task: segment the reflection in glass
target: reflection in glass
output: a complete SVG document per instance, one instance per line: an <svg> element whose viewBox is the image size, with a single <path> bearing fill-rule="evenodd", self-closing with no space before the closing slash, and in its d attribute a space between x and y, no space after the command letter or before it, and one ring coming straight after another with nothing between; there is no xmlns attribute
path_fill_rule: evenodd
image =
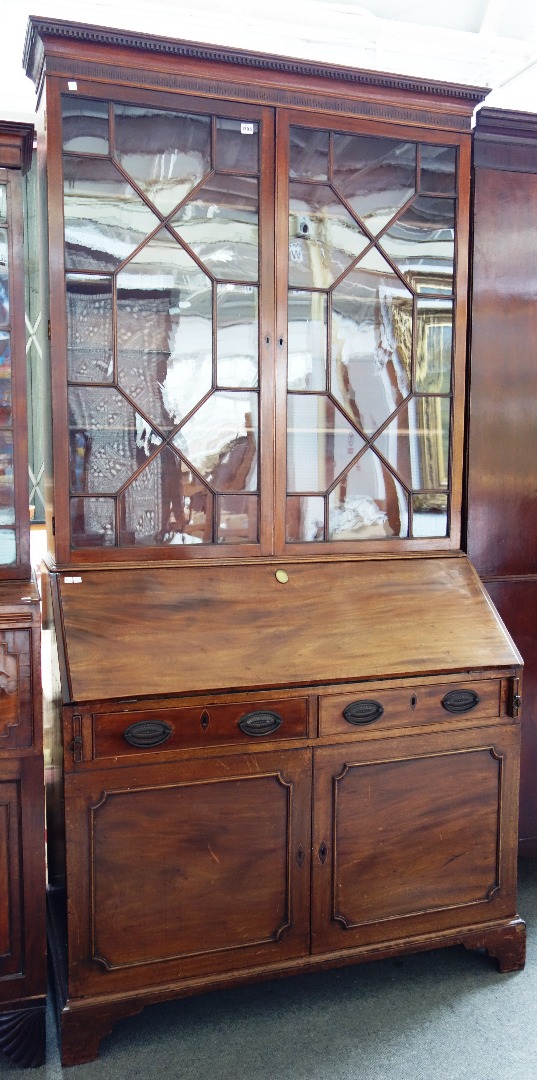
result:
<svg viewBox="0 0 537 1080"><path fill-rule="evenodd" d="M113 376L112 278L106 277L75 275L67 275L66 284L68 378L74 382L112 382Z"/></svg>
<svg viewBox="0 0 537 1080"><path fill-rule="evenodd" d="M456 169L457 151L455 147L447 147L428 144L422 144L420 148L421 165L420 170L420 191L424 192L451 195L455 194L456 180Z"/></svg>
<svg viewBox="0 0 537 1080"><path fill-rule="evenodd" d="M449 393L451 385L452 339L452 301L444 299L421 299L417 300L417 330L415 387L418 392L429 393Z"/></svg>
<svg viewBox="0 0 537 1080"><path fill-rule="evenodd" d="M109 151L108 102L81 98L75 95L64 95L62 99L62 124L63 150L78 153L87 153L107 155Z"/></svg>
<svg viewBox="0 0 537 1080"><path fill-rule="evenodd" d="M455 205L452 199L419 197L400 216L397 220L381 238L381 246L416 291L429 293L446 292L451 293L453 288Z"/></svg>
<svg viewBox="0 0 537 1080"><path fill-rule="evenodd" d="M338 541L398 537L406 537L408 533L408 498L404 489L370 448L362 456L331 492L329 499L329 539Z"/></svg>
<svg viewBox="0 0 537 1080"><path fill-rule="evenodd" d="M242 174L249 173L256 173L258 169L258 123L227 118L216 118L216 135L215 168L222 171L234 171Z"/></svg>
<svg viewBox="0 0 537 1080"><path fill-rule="evenodd" d="M410 400L377 438L375 444L407 486L415 490L446 488L448 483L449 455L450 398L427 396Z"/></svg>
<svg viewBox="0 0 537 1080"><path fill-rule="evenodd" d="M8 234L6 229L0 229L0 325L5 327L9 325L10 311L9 288L9 270L8 247Z"/></svg>
<svg viewBox="0 0 537 1080"><path fill-rule="evenodd" d="M12 374L10 340L10 335L4 332L0 332L0 426L9 428L12 424Z"/></svg>
<svg viewBox="0 0 537 1080"><path fill-rule="evenodd" d="M157 427L168 434L210 389L212 384L212 289L210 280L164 227L119 273L117 279L117 351L119 384Z"/></svg>
<svg viewBox="0 0 537 1080"><path fill-rule="evenodd" d="M334 153L333 183L365 225L376 235L401 208L415 192L416 156L416 145L388 138L335 133L333 137Z"/></svg>
<svg viewBox="0 0 537 1080"><path fill-rule="evenodd" d="M115 124L115 154L122 167L163 215L168 215L204 177L210 168L210 152L211 126L209 117L170 112L142 107L116 104L114 108Z"/></svg>
<svg viewBox="0 0 537 1080"><path fill-rule="evenodd" d="M118 391L112 388L72 387L69 392L70 469L72 493L89 494L93 493L114 494L150 456L161 441L159 437Z"/></svg>
<svg viewBox="0 0 537 1080"><path fill-rule="evenodd" d="M16 531L13 529L6 529L0 528L0 565L5 566L13 565L16 561L17 557L16 536Z"/></svg>
<svg viewBox="0 0 537 1080"><path fill-rule="evenodd" d="M325 181L328 181L329 132L325 131L295 126L290 127L290 169L289 173L291 178Z"/></svg>
<svg viewBox="0 0 537 1080"><path fill-rule="evenodd" d="M324 391L326 387L327 317L327 297L325 293L290 290L288 304L288 389L293 390L311 390Z"/></svg>
<svg viewBox="0 0 537 1080"><path fill-rule="evenodd" d="M71 536L72 547L78 548L93 546L115 546L116 542L115 517L115 500L110 498L74 498L70 500Z"/></svg>
<svg viewBox="0 0 537 1080"><path fill-rule="evenodd" d="M317 492L326 491L337 477L363 447L364 441L328 396L289 394L288 400L287 483L288 492Z"/></svg>
<svg viewBox="0 0 537 1080"><path fill-rule="evenodd" d="M197 544L212 541L211 510L211 496L201 482L169 447L165 447L146 466L127 487L119 498L120 534L120 544L145 546Z"/></svg>
<svg viewBox="0 0 537 1080"><path fill-rule="evenodd" d="M258 525L259 507L259 499L257 495L221 495L217 497L218 513L218 543L255 543L258 539L259 529Z"/></svg>
<svg viewBox="0 0 537 1080"><path fill-rule="evenodd" d="M158 219L112 163L103 159L86 157L64 156L64 200L66 263L68 269L112 270L133 253L136 248L158 225Z"/></svg>
<svg viewBox="0 0 537 1080"><path fill-rule="evenodd" d="M0 184L0 222L6 222L7 218L7 184Z"/></svg>
<svg viewBox="0 0 537 1080"><path fill-rule="evenodd" d="M350 265L369 243L368 238L328 185L301 184L293 181L290 185L289 222L289 285L300 287L328 288Z"/></svg>
<svg viewBox="0 0 537 1080"><path fill-rule="evenodd" d="M220 387L256 387L258 383L258 287L226 284L217 286L217 382Z"/></svg>
<svg viewBox="0 0 537 1080"><path fill-rule="evenodd" d="M13 437L12 432L0 432L0 525L10 525L15 523L14 482L13 459Z"/></svg>
<svg viewBox="0 0 537 1080"><path fill-rule="evenodd" d="M257 490L258 460L258 409L257 392L216 391L206 400L180 430L173 440L174 444L212 489L218 492L251 492Z"/></svg>
<svg viewBox="0 0 537 1080"><path fill-rule="evenodd" d="M324 498L317 496L288 496L286 502L286 540L290 542L311 541L321 541L325 540L324 529Z"/></svg>
<svg viewBox="0 0 537 1080"><path fill-rule="evenodd" d="M211 177L181 209L171 220L175 230L216 278L231 281L256 281L258 277L258 182L256 178L217 174Z"/></svg>
<svg viewBox="0 0 537 1080"><path fill-rule="evenodd" d="M342 280L333 293L331 383L332 393L356 425L368 435L372 435L387 419L410 392L412 345L412 296L385 260L373 248L355 269Z"/></svg>
<svg viewBox="0 0 537 1080"><path fill-rule="evenodd" d="M436 493L427 495L417 494L412 497L413 515L412 535L416 537L446 537L448 526L448 496Z"/></svg>

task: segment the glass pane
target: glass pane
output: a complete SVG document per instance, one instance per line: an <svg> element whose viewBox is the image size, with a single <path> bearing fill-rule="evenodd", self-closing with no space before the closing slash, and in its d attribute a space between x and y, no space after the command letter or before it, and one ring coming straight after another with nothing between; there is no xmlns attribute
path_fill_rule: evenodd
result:
<svg viewBox="0 0 537 1080"><path fill-rule="evenodd" d="M369 243L368 238L328 185L300 184L295 182L290 184L289 253L289 284L293 286L326 289L344 272Z"/></svg>
<svg viewBox="0 0 537 1080"><path fill-rule="evenodd" d="M383 236L380 242L382 247L411 285L417 292L438 293L451 293L453 289L455 203L451 199L419 197L397 220Z"/></svg>
<svg viewBox="0 0 537 1080"><path fill-rule="evenodd" d="M16 532L14 529L0 529L0 565L5 566L9 566L15 564L17 559Z"/></svg>
<svg viewBox="0 0 537 1080"><path fill-rule="evenodd" d="M15 524L14 491L13 450L13 437L11 432L0 432L0 526Z"/></svg>
<svg viewBox="0 0 537 1080"><path fill-rule="evenodd" d="M212 283L171 234L164 227L123 269L117 276L117 339L118 383L158 428L168 434L212 387Z"/></svg>
<svg viewBox="0 0 537 1080"><path fill-rule="evenodd" d="M72 96L62 96L62 120L63 150L78 153L87 153L107 155L109 151L108 103L104 101L91 100Z"/></svg>
<svg viewBox="0 0 537 1080"><path fill-rule="evenodd" d="M333 183L357 215L375 235L387 224L415 192L416 159L416 145L388 138L335 133L333 137L334 155Z"/></svg>
<svg viewBox="0 0 537 1080"><path fill-rule="evenodd" d="M290 129L290 178L328 181L329 132L293 126Z"/></svg>
<svg viewBox="0 0 537 1080"><path fill-rule="evenodd" d="M233 170L242 174L249 173L256 173L258 169L258 132L259 126L257 122L243 121L227 118L217 118L216 125L216 141L215 168L222 171Z"/></svg>
<svg viewBox="0 0 537 1080"><path fill-rule="evenodd" d="M369 436L378 429L410 392L412 345L412 296L378 251L372 250L337 287L333 294L331 381L332 393L356 425Z"/></svg>
<svg viewBox="0 0 537 1080"><path fill-rule="evenodd" d="M169 447L164 447L160 453L143 469L126 489L119 499L120 525L120 545L142 545L146 546L195 544L211 542L212 536L211 510L212 498L205 487Z"/></svg>
<svg viewBox="0 0 537 1080"><path fill-rule="evenodd" d="M0 426L9 428L12 424L12 375L10 341L10 335L0 331Z"/></svg>
<svg viewBox="0 0 537 1080"><path fill-rule="evenodd" d="M312 541L321 541L325 540L324 531L324 498L316 496L288 496L286 506L286 538L287 542Z"/></svg>
<svg viewBox="0 0 537 1080"><path fill-rule="evenodd" d="M7 218L7 185L4 184L0 184L0 222L6 222Z"/></svg>
<svg viewBox="0 0 537 1080"><path fill-rule="evenodd" d="M159 437L118 391L112 388L86 388L76 387L69 390L70 468L72 493L92 493L115 494L119 489L146 460L161 442Z"/></svg>
<svg viewBox="0 0 537 1080"><path fill-rule="evenodd" d="M258 181L254 178L218 174L211 177L182 208L172 221L175 230L216 278L231 281L256 281L258 277Z"/></svg>
<svg viewBox="0 0 537 1080"><path fill-rule="evenodd" d="M317 492L326 491L364 445L364 441L328 396L289 394L288 399L288 443L287 486L289 492Z"/></svg>
<svg viewBox="0 0 537 1080"><path fill-rule="evenodd" d="M377 438L375 444L409 488L416 490L446 488L448 483L449 452L450 399L430 396L412 399Z"/></svg>
<svg viewBox="0 0 537 1080"><path fill-rule="evenodd" d="M408 536L408 499L405 491L372 450L368 450L334 489L329 498L329 540L342 540L381 539L392 536L403 537Z"/></svg>
<svg viewBox="0 0 537 1080"><path fill-rule="evenodd" d="M291 290L289 294L288 309L288 389L293 390L311 390L324 391L326 387L327 319L327 296L323 293Z"/></svg>
<svg viewBox="0 0 537 1080"><path fill-rule="evenodd" d="M173 443L216 492L244 492L257 490L258 456L258 402L256 393L242 393L230 391L220 391L212 394L200 407L174 438Z"/></svg>
<svg viewBox="0 0 537 1080"><path fill-rule="evenodd" d="M258 532L259 498L255 495L224 495L218 497L218 543L254 543L258 541Z"/></svg>
<svg viewBox="0 0 537 1080"><path fill-rule="evenodd" d="M413 513L412 536L417 537L446 537L448 524L448 495L436 494L429 495L414 495L412 501Z"/></svg>
<svg viewBox="0 0 537 1080"><path fill-rule="evenodd" d="M258 383L258 287L227 284L217 286L217 384L222 387L256 387Z"/></svg>
<svg viewBox="0 0 537 1080"><path fill-rule="evenodd" d="M68 275L66 283L68 379L74 382L112 382L113 376L112 279L93 276Z"/></svg>
<svg viewBox="0 0 537 1080"><path fill-rule="evenodd" d="M417 305L416 389L418 392L449 393L451 385L452 341L452 301L443 299L418 299Z"/></svg>
<svg viewBox="0 0 537 1080"><path fill-rule="evenodd" d="M9 272L8 249L8 235L7 230L2 228L0 231L0 326L9 326L9 321L10 313L9 309L10 305L9 300Z"/></svg>
<svg viewBox="0 0 537 1080"><path fill-rule="evenodd" d="M163 215L169 214L207 174L210 168L211 117L184 114L126 105L115 105L115 153L118 161Z"/></svg>
<svg viewBox="0 0 537 1080"><path fill-rule="evenodd" d="M75 498L70 500L71 530L71 543L74 548L85 547L115 546L115 500L107 498Z"/></svg>
<svg viewBox="0 0 537 1080"><path fill-rule="evenodd" d="M66 265L68 269L112 270L119 266L158 225L158 219L111 162L99 158L65 156L64 169Z"/></svg>
<svg viewBox="0 0 537 1080"><path fill-rule="evenodd" d="M456 183L456 169L457 153L456 148L422 144L420 148L421 165L420 172L420 191L450 195L455 193Z"/></svg>

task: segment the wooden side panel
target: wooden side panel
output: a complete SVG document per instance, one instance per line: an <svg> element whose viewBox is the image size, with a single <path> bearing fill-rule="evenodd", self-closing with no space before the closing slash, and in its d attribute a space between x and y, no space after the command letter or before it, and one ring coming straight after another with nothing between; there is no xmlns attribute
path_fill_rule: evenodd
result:
<svg viewBox="0 0 537 1080"><path fill-rule="evenodd" d="M475 199L468 495L467 552L482 576L537 573L537 490L535 482L535 462L537 458L537 427L534 408L537 395L537 263L534 256L537 245L537 174L515 173L476 168Z"/></svg>
<svg viewBox="0 0 537 1080"><path fill-rule="evenodd" d="M266 964L307 953L309 945L309 803L311 764L309 750L270 753L139 769L66 779L68 866L69 953L73 989L78 993L105 992Z"/></svg>
<svg viewBox="0 0 537 1080"><path fill-rule="evenodd" d="M320 898L314 916L314 950L352 948L369 942L381 942L416 932L424 933L464 923L478 923L507 914L512 901L513 859L508 853L516 833L516 791L506 777L505 766L511 753L516 754L516 732L512 729L490 729L448 737L420 738L316 751L316 799L313 864Z"/></svg>
<svg viewBox="0 0 537 1080"><path fill-rule="evenodd" d="M537 773L537 640L535 616L537 609L537 580L507 580L486 582L486 587L513 637L524 658L524 669L522 699L522 735L519 833L522 851L527 850L527 854L537 855L537 801L535 795L535 777ZM532 851L527 847L531 841Z"/></svg>

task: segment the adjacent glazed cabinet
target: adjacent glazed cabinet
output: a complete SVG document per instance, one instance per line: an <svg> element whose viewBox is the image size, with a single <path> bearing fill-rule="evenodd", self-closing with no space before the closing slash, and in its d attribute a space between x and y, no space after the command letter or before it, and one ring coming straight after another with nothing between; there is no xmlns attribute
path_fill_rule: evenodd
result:
<svg viewBox="0 0 537 1080"><path fill-rule="evenodd" d="M48 190L53 457L43 624L55 643L49 796L50 930L65 1064L91 1060L112 1023L151 1002L260 978L459 942L491 951L505 971L524 963L524 925L516 914L515 873L521 660L465 556L460 553L471 114L483 91L31 18L25 58L46 118L41 137L41 171Z"/></svg>
<svg viewBox="0 0 537 1080"><path fill-rule="evenodd" d="M32 125L0 122L0 922L0 1048L17 1065L39 1065L44 1061L46 973L44 900L45 880L44 784L41 713L39 595L30 574L25 351L24 298L23 178L31 159L33 132Z"/></svg>

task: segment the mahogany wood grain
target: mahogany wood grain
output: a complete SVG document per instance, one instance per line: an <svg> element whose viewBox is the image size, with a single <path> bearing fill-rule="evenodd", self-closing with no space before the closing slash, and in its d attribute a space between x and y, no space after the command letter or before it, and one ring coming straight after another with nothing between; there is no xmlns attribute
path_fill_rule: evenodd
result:
<svg viewBox="0 0 537 1080"><path fill-rule="evenodd" d="M537 243L537 173L515 173L477 168L475 184L470 418L468 465L468 500L467 551L482 577L537 573L537 490L535 482L535 463L537 456L537 426L535 422L535 400L537 396L537 310L534 300L537 289L537 269L534 254Z"/></svg>
<svg viewBox="0 0 537 1080"><path fill-rule="evenodd" d="M69 686L64 686L64 701L259 687L270 687L480 668L493 664L519 664L519 658L466 558L434 558L426 559L284 564L290 580L283 585L277 581L273 564L256 564L127 570L87 570L70 582L71 575L59 574L60 611Z"/></svg>
<svg viewBox="0 0 537 1080"><path fill-rule="evenodd" d="M522 685L522 701L520 806L519 839L521 853L537 856L537 800L535 796L535 777L537 770L537 639L535 627L535 619L537 608L537 579L506 579L485 582L488 591L524 658L524 675Z"/></svg>

